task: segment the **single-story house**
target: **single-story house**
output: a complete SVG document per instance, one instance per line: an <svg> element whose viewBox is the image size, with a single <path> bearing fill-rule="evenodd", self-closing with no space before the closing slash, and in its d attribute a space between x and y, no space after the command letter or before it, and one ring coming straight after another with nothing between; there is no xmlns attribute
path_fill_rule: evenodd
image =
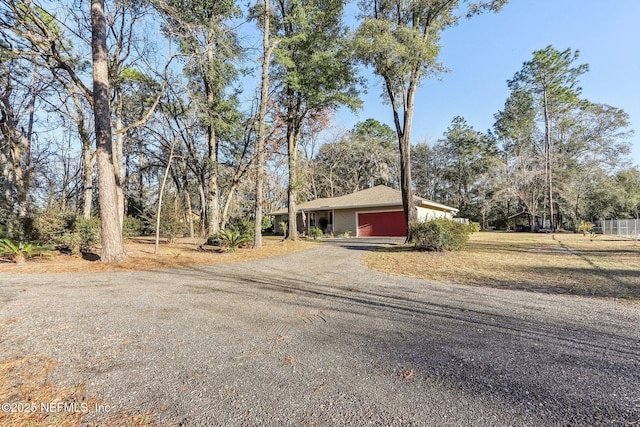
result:
<svg viewBox="0 0 640 427"><path fill-rule="evenodd" d="M392 236L405 237L407 233L404 217L401 191L383 185L380 185L343 196L318 199L299 204L297 208L297 224L298 232L308 232L310 228L315 227L321 228L323 232L338 235L347 233L355 237L382 236ZM414 205L417 210L418 220L425 220L439 218L453 218L459 209L414 196ZM287 222L288 215L287 207L270 213L275 218L276 232L282 233L281 222Z"/></svg>

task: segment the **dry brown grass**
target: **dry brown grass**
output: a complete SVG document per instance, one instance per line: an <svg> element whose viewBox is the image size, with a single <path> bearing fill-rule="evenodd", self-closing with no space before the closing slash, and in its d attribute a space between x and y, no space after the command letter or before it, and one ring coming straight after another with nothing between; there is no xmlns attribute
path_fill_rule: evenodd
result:
<svg viewBox="0 0 640 427"><path fill-rule="evenodd" d="M457 252L417 252L408 247L389 247L366 255L365 262L369 267L391 274L422 278L431 281L534 291L632 299L640 299L640 245L636 241L610 236L599 236L593 239L581 234L566 233L546 234L520 233L486 233L474 233L464 250Z"/></svg>
<svg viewBox="0 0 640 427"><path fill-rule="evenodd" d="M263 249L242 248L234 252L228 252L221 248L206 246L202 250L198 241L187 239L180 239L173 243L162 243L159 248L159 253L155 254L155 241L151 238L141 238L130 241L125 244L125 250L128 256L125 261L115 264L106 264L95 261L99 252L95 255L91 254L85 258L92 258L92 261L78 257L60 254L52 258L35 259L25 263L19 264L6 262L0 264L0 272L13 273L59 273L80 272L84 273L127 270L154 270L199 265L212 265L250 260L283 254L305 249L315 244L310 241L300 241L296 242L282 241L282 237L264 237Z"/></svg>

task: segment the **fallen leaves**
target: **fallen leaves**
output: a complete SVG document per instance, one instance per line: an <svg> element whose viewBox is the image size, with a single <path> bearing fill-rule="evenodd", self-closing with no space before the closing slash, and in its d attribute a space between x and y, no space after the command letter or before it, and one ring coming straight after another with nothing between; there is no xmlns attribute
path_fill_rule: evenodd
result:
<svg viewBox="0 0 640 427"><path fill-rule="evenodd" d="M407 371L402 371L400 375L403 379L408 380L409 380L414 377L415 371L412 369L411 369Z"/></svg>

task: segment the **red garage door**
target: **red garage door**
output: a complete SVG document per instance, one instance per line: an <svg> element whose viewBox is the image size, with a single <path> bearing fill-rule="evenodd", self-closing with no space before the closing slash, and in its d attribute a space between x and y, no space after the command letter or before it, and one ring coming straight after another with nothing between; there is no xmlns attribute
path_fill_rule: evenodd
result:
<svg viewBox="0 0 640 427"><path fill-rule="evenodd" d="M407 234L403 211L398 211L394 212L358 213L358 237L377 236L406 236Z"/></svg>

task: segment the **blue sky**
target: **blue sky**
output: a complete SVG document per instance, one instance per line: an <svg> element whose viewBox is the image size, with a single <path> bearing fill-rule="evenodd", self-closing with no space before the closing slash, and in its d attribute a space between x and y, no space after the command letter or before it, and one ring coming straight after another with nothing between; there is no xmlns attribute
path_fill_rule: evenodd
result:
<svg viewBox="0 0 640 427"><path fill-rule="evenodd" d="M568 48L580 50L579 64L588 63L591 70L580 78L584 98L594 102L608 104L625 110L631 117L631 128L636 130L636 135L631 139L633 164L640 165L640 46L640 0L597 1L593 0L510 0L500 13L480 15L469 20L463 19L459 25L443 32L440 60L450 71L435 79L425 81L417 94L412 143L439 140L455 116L460 115L478 131L485 131L493 126L495 113L502 109L509 94L507 82L532 56L532 51L552 45L560 51ZM350 130L356 122L372 117L393 127L391 107L382 102L380 81L371 77L367 94L363 94L364 108L356 114L342 110L336 113L333 125Z"/></svg>

